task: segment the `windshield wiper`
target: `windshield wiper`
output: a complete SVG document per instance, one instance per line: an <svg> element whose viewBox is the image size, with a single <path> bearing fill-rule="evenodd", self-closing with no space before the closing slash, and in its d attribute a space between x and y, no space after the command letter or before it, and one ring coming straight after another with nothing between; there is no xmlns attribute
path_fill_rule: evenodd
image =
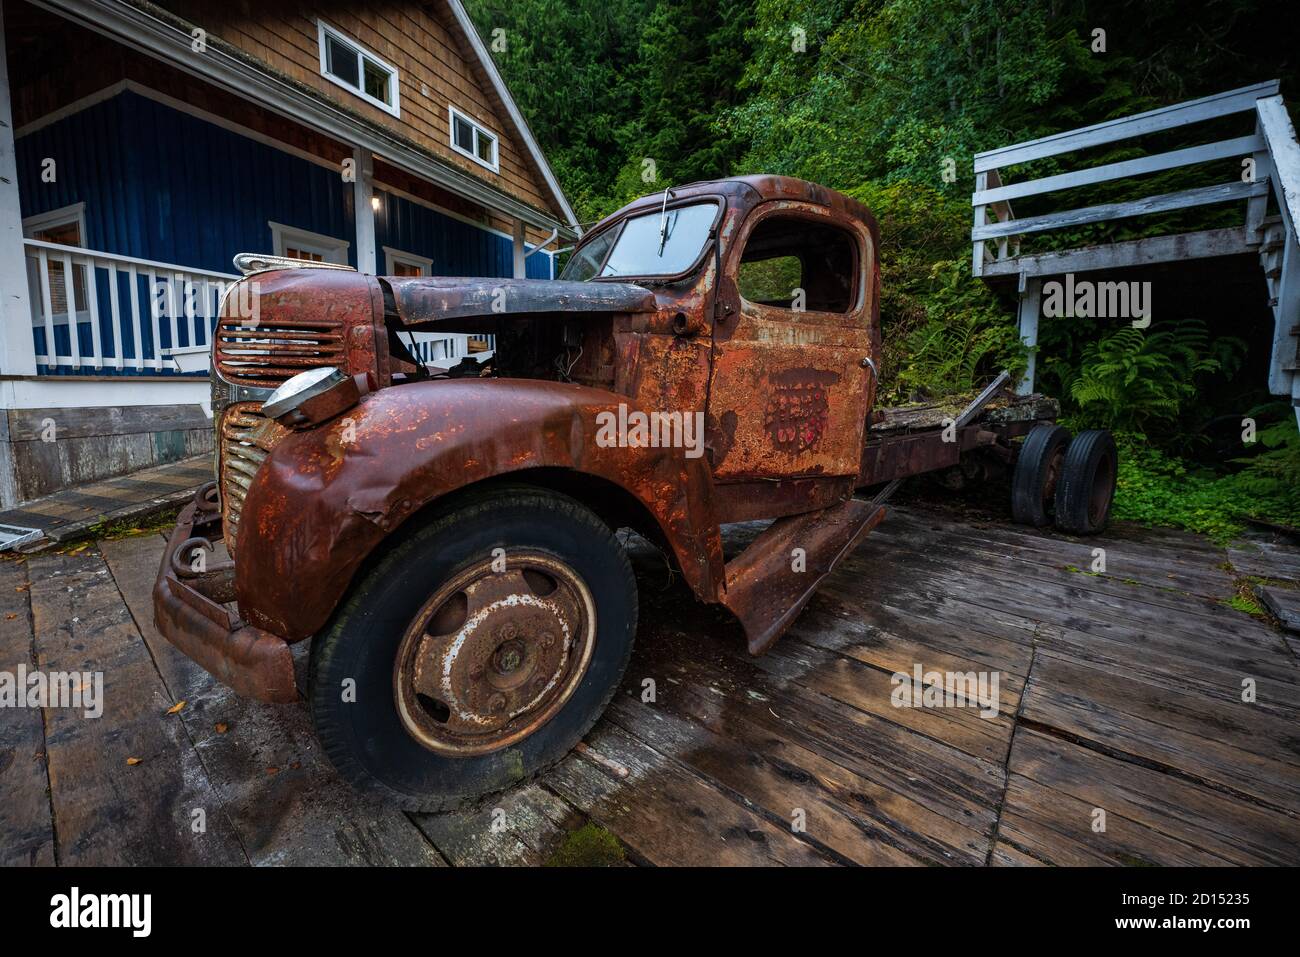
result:
<svg viewBox="0 0 1300 957"><path fill-rule="evenodd" d="M672 188L665 188L663 202L661 209L661 217L659 227L659 239L657 255L661 259L666 244L667 236L667 225L666 206L668 201L672 194Z"/></svg>

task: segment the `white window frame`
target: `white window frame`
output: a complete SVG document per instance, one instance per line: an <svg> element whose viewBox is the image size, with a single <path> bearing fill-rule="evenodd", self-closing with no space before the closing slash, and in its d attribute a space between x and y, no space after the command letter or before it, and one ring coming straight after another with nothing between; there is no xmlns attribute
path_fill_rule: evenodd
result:
<svg viewBox="0 0 1300 957"><path fill-rule="evenodd" d="M41 230L74 222L77 224L82 248L87 248L88 238L86 233L85 202L83 201L22 219L23 234L24 238L34 238L34 234Z"/></svg>
<svg viewBox="0 0 1300 957"><path fill-rule="evenodd" d="M349 265L348 254L350 246L349 241L274 222L267 221L272 233L273 253L278 256L286 256L286 248L290 246L322 255L324 261L340 265Z"/></svg>
<svg viewBox="0 0 1300 957"><path fill-rule="evenodd" d="M499 173L500 138L498 134L465 112L450 104L448 108L449 126L449 142L453 151L470 159L495 173ZM455 120L458 118L469 124L474 129L474 150L465 150L456 143L455 130ZM492 163L487 163L477 153L477 142L480 132L493 138Z"/></svg>
<svg viewBox="0 0 1300 957"><path fill-rule="evenodd" d="M399 72L395 67L346 34L317 18L320 70L323 77L370 104L396 117L400 117L399 86ZM358 58L359 87L352 86L328 70L327 37L332 38L356 51ZM391 105L365 92L365 76L362 58L370 59L378 66L388 71L390 76Z"/></svg>
<svg viewBox="0 0 1300 957"><path fill-rule="evenodd" d="M385 275L395 275L394 268L397 263L417 267L420 271L419 276L432 276L433 259L428 258L409 253L391 247L383 246L383 250L385 254Z"/></svg>

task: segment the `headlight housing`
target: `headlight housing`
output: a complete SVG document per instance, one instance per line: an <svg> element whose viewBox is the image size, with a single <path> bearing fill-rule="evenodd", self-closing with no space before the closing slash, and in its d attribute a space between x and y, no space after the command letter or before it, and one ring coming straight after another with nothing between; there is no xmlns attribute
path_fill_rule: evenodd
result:
<svg viewBox="0 0 1300 957"><path fill-rule="evenodd" d="M350 377L334 366L312 368L290 378L277 387L262 405L262 413L287 427L298 429L312 428L325 422L355 405L363 394L369 391L365 376Z"/></svg>

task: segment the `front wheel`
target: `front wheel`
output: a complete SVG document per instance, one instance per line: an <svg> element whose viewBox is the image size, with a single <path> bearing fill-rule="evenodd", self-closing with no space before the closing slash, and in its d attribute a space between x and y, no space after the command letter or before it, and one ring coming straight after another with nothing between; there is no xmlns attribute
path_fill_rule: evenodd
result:
<svg viewBox="0 0 1300 957"><path fill-rule="evenodd" d="M615 691L628 662L636 629L637 592L629 561L610 529L589 510L571 498L541 489L512 487L492 490L439 515L395 546L366 572L312 647L309 701L318 735L333 764L347 780L411 810L447 810L526 781L561 759L595 723Z"/></svg>

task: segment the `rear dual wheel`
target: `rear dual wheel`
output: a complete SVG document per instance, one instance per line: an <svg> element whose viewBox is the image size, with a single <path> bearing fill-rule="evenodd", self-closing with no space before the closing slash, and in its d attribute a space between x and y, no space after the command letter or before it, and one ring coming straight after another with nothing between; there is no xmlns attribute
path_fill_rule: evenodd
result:
<svg viewBox="0 0 1300 957"><path fill-rule="evenodd" d="M450 810L528 780L565 756L597 720L615 691L630 656L637 618L637 590L627 557L608 526L577 501L542 489L514 487L495 489L438 516L393 547L358 581L329 626L313 641L308 698L319 737L332 763L349 782L411 810Z"/></svg>
<svg viewBox="0 0 1300 957"><path fill-rule="evenodd" d="M1068 430L1051 423L1041 423L1033 427L1023 442L1012 478L1012 513L1015 521L1040 528L1054 522L1058 529L1071 534L1090 535L1100 533L1107 525L1115 491L1117 472L1117 452L1113 437L1107 430L1088 430L1071 439Z"/></svg>

